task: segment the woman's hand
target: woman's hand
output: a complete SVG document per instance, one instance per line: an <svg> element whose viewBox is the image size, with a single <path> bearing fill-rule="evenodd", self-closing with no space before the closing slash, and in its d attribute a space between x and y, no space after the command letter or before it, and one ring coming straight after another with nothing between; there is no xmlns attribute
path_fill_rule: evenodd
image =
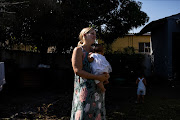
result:
<svg viewBox="0 0 180 120"><path fill-rule="evenodd" d="M109 73L106 72L102 73L106 75L106 78L107 76L109 80L110 76Z"/></svg>
<svg viewBox="0 0 180 120"><path fill-rule="evenodd" d="M105 83L103 84L109 84L109 81L107 80L103 82Z"/></svg>
<svg viewBox="0 0 180 120"><path fill-rule="evenodd" d="M107 73L103 73L102 75L98 75L98 80L102 82L107 81L108 81L108 80L110 77L111 76Z"/></svg>

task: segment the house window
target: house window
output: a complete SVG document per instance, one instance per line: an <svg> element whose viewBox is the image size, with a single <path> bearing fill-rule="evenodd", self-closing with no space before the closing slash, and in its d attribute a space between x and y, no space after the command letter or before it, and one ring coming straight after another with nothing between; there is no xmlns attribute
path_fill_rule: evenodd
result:
<svg viewBox="0 0 180 120"><path fill-rule="evenodd" d="M139 52L148 53L150 53L150 43L149 42L147 43L139 43Z"/></svg>

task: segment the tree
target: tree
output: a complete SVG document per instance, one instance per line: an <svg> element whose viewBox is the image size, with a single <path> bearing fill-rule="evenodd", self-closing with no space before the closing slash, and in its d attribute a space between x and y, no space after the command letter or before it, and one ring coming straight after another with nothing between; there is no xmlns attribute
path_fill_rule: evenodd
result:
<svg viewBox="0 0 180 120"><path fill-rule="evenodd" d="M145 13L142 11L141 10L142 3L140 2L136 2L132 0L120 0L119 7L114 10L115 11L110 11L107 15L102 17L102 23L104 24L104 28L100 30L101 35L101 39L105 41L105 43L110 44L117 38L122 36L128 33L129 30L133 28L136 28L143 25L147 22L148 22L149 18L146 13Z"/></svg>
<svg viewBox="0 0 180 120"><path fill-rule="evenodd" d="M100 38L108 44L112 43L116 38L123 35L127 33L131 28L140 26L145 24L149 19L146 13L145 13L140 10L142 5L140 2L136 2L132 0L90 0L92 1L86 0L30 0L25 4L20 6L12 9L16 12L16 24L13 24L13 35L22 43L27 44L31 44L36 45L38 49L42 52L46 52L48 46L52 46L55 45L60 53L64 50L68 50L71 46L76 47L78 40L78 35L82 28L86 27L90 25L93 25L97 31L97 37ZM16 1L24 2L20 0L13 0Z"/></svg>
<svg viewBox="0 0 180 120"><path fill-rule="evenodd" d="M27 3L26 1L20 2L21 1L7 0L2 0L0 3L0 38L1 48L2 46L5 47L7 49L11 49L12 45L17 43L21 42L20 40L15 38L15 34L14 36L15 31L18 32L18 29L16 29L17 23L16 14L16 10L18 7L22 7L23 5L23 4Z"/></svg>

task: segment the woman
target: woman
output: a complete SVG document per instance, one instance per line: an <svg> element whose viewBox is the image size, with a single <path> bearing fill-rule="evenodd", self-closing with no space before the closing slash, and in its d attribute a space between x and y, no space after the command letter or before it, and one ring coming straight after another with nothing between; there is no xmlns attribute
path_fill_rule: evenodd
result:
<svg viewBox="0 0 180 120"><path fill-rule="evenodd" d="M75 74L74 87L74 91L72 104L71 119L72 120L90 120L88 119L97 120L105 120L105 114L106 116L105 110L103 93L101 91L96 85L94 80L98 80L102 82L107 81L109 78L109 74L105 73L101 75L97 75L91 74L91 69L90 64L88 61L88 56L92 49L91 45L95 42L96 37L96 33L94 29L87 27L89 28L84 28L80 33L79 38L80 40L78 46L73 50L72 59L72 66Z"/></svg>

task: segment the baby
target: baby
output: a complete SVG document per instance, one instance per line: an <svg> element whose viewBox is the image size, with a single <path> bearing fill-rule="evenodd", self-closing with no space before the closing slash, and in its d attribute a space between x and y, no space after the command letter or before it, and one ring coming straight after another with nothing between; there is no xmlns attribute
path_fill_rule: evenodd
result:
<svg viewBox="0 0 180 120"><path fill-rule="evenodd" d="M146 79L145 80L144 76L141 72L140 77L137 78L136 83L138 85L137 92L137 103L140 103L141 95L142 97L142 103L144 103L144 97L146 93L146 84L147 86Z"/></svg>
<svg viewBox="0 0 180 120"><path fill-rule="evenodd" d="M94 53L90 54L88 58L89 63L90 62L92 69L92 73L96 75L99 74L108 73L112 72L112 69L110 64L109 63L106 59L104 55L104 49L102 44L96 44L94 49ZM100 88L102 92L105 92L106 90L104 87L104 83L99 81L100 80L95 80L95 82L99 88ZM108 80L104 82L106 83L110 82L108 81Z"/></svg>

